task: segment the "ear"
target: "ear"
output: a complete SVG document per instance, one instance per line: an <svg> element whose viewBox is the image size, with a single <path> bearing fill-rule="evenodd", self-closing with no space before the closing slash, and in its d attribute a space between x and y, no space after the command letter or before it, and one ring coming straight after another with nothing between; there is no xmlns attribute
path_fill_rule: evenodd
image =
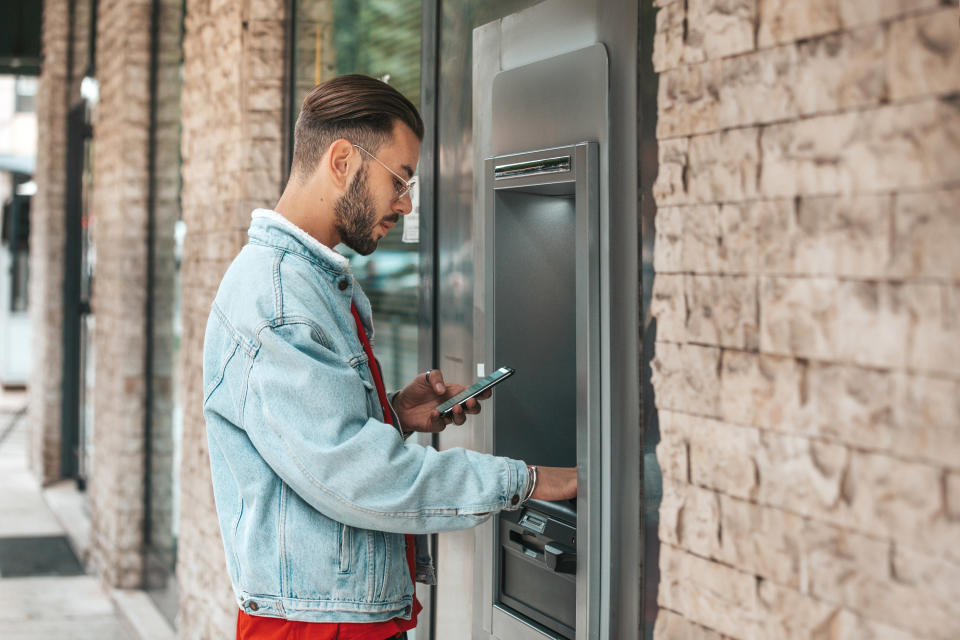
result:
<svg viewBox="0 0 960 640"><path fill-rule="evenodd" d="M339 191L346 191L355 173L363 162L359 157L359 153L351 143L344 139L338 139L332 143L328 149L324 164L333 187Z"/></svg>

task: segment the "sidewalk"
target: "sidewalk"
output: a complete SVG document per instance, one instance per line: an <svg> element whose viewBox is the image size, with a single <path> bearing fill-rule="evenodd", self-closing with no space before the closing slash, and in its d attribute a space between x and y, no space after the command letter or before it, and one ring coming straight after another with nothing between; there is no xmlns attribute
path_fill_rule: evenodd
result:
<svg viewBox="0 0 960 640"><path fill-rule="evenodd" d="M58 640L65 637L77 640L134 640L138 637L115 607L113 599L96 578L87 575L68 544L65 531L45 501L43 491L27 467L26 393L22 392L0 392L0 485L3 489L0 493L0 600L4 605L0 610L0 636L5 640Z"/></svg>

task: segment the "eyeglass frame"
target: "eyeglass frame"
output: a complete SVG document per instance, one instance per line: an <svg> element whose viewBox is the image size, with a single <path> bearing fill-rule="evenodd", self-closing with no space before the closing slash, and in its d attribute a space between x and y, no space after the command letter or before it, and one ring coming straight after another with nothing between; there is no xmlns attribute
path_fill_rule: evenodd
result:
<svg viewBox="0 0 960 640"><path fill-rule="evenodd" d="M416 184L417 180L416 174L407 180L405 180L398 174L391 169L373 154L357 144L352 143L354 147L362 151L393 175L403 185L403 189L398 191L395 185L395 195L394 202L398 202L408 195Z"/></svg>

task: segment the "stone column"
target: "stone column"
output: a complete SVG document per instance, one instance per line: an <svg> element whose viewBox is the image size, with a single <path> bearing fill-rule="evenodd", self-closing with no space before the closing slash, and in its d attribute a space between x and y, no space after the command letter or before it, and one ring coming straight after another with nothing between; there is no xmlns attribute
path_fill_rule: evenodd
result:
<svg viewBox="0 0 960 640"><path fill-rule="evenodd" d="M94 346L96 357L96 379L94 390L93 450L88 487L91 509L91 566L110 586L128 588L141 586L143 576L145 356L146 350L147 243L150 99L151 0L101 0L98 7L97 72L100 99L93 116L93 183L92 192L93 240L97 257L91 304L96 323Z"/></svg>
<svg viewBox="0 0 960 640"><path fill-rule="evenodd" d="M212 492L202 405L202 342L210 305L224 271L245 243L250 213L257 206L273 207L282 189L283 148L284 0L229 2L214 0L188 0L184 46L185 66L182 94L183 216L187 228L182 267L183 296L182 379L181 396L184 409L183 450L181 472L181 526L177 572L180 601L181 638L214 639L233 636L237 606L228 580Z"/></svg>
<svg viewBox="0 0 960 640"><path fill-rule="evenodd" d="M33 339L32 368L29 386L30 461L32 470L45 483L58 479L60 475L62 348L62 303L66 174L66 136L67 130L69 13L67 0L50 0L43 5L43 62L36 99L38 141L35 180L38 186L31 207L29 304Z"/></svg>

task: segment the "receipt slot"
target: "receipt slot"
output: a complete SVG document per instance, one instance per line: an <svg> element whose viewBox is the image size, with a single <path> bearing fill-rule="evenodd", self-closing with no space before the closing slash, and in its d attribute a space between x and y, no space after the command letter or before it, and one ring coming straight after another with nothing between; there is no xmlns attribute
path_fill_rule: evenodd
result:
<svg viewBox="0 0 960 640"><path fill-rule="evenodd" d="M486 206L485 219L487 327L490 361L515 367L514 379L497 389L493 406L493 453L547 466L579 467L579 498L562 503L530 501L523 509L498 515L494 537L494 607L540 632L538 637L577 638L577 624L587 619L598 598L599 519L600 401L599 323L600 317L598 143L584 142L575 145L493 157L485 165Z"/></svg>

